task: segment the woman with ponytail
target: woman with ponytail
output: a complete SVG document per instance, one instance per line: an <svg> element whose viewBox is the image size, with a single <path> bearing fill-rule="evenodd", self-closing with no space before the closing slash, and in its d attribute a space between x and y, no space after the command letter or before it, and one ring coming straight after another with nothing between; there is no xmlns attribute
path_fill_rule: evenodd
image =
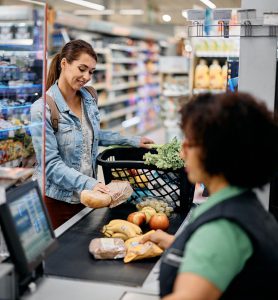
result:
<svg viewBox="0 0 278 300"><path fill-rule="evenodd" d="M54 100L59 112L58 131L54 130L51 120L50 106L46 105L46 120L45 159L46 184L45 191L45 202L54 228L58 227L83 208L79 198L81 191L86 189L104 192L109 192L108 188L96 179L96 159L99 145L106 146L114 144L129 145L136 147L147 147L153 141L145 137L136 136L131 138L122 136L118 133L100 129L100 117L97 105L97 100L89 90L84 87L91 79L96 68L97 56L90 44L81 40L74 40L67 43L60 52L55 55L51 63L46 84L47 95ZM38 179L42 178L41 166L45 162L41 160L42 144L36 137L35 129L33 129L32 135L38 163L37 171ZM32 106L31 112L32 122L42 122L44 99L39 99Z"/></svg>

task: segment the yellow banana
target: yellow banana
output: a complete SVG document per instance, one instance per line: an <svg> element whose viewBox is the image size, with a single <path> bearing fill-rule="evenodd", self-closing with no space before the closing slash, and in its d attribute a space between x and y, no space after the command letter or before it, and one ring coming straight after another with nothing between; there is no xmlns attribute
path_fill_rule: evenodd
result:
<svg viewBox="0 0 278 300"><path fill-rule="evenodd" d="M116 220L111 220L108 225L120 224L122 225L124 223L128 225L126 226L132 226L132 227L138 235L142 234L142 231L140 227L135 224L132 223L125 220L119 219L114 219Z"/></svg>
<svg viewBox="0 0 278 300"><path fill-rule="evenodd" d="M113 233L112 237L115 238L120 238L124 240L124 241L128 240L128 236L122 233L116 232L118 233Z"/></svg>
<svg viewBox="0 0 278 300"><path fill-rule="evenodd" d="M130 222L127 223L130 223L133 228L135 231L137 235L141 235L142 233L142 232L141 228L137 225Z"/></svg>
<svg viewBox="0 0 278 300"><path fill-rule="evenodd" d="M112 231L106 231L102 233L107 237L112 237L113 233Z"/></svg>
<svg viewBox="0 0 278 300"><path fill-rule="evenodd" d="M107 229L112 231L116 233L116 232L121 233L122 233L128 236L128 238L129 238L133 237L137 235L135 229L131 226L129 222L123 220L122 222L118 222L114 224L111 225L110 223L107 225L106 226Z"/></svg>

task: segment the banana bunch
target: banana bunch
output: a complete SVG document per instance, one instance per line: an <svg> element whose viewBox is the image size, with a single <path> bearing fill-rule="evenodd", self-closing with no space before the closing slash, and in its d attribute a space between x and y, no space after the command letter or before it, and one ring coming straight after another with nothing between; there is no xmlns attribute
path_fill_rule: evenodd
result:
<svg viewBox="0 0 278 300"><path fill-rule="evenodd" d="M117 219L110 221L107 225L103 226L102 231L102 232L106 237L119 238L123 239L125 241L128 239L138 236L142 234L142 231L140 227L134 224L124 220L118 219Z"/></svg>

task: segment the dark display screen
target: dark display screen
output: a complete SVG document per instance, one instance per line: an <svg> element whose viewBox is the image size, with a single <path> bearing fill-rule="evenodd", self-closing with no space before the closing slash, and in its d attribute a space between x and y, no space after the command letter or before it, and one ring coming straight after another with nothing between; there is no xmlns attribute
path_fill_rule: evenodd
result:
<svg viewBox="0 0 278 300"><path fill-rule="evenodd" d="M26 258L29 263L35 260L38 256L43 254L45 249L50 245L53 240L52 234L47 221L47 218L43 209L40 197L36 188L33 188L26 193L17 199L9 203L9 207L15 226L17 232L19 236Z"/></svg>

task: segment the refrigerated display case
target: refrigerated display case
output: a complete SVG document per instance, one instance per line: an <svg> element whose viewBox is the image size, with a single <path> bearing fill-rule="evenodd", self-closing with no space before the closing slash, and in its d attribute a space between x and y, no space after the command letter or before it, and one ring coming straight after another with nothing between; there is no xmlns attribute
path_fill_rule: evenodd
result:
<svg viewBox="0 0 278 300"><path fill-rule="evenodd" d="M5 190L13 188L14 186L31 179L36 161L31 134L32 128L36 127L36 137L43 145L44 141L44 121L39 123L35 123L31 121L30 111L33 102L44 96L45 68L46 57L45 46L46 37L45 33L46 11L47 8L45 4L33 1L32 5L14 5L10 6L0 5L0 181L1 197L5 197ZM9 255L0 229L0 262ZM43 190L44 183L40 186ZM19 0L17 4L23 4ZM43 151L40 155L44 157Z"/></svg>
<svg viewBox="0 0 278 300"><path fill-rule="evenodd" d="M39 5L25 6L20 5L16 6L1 6L0 23L0 167L33 167L35 163L34 150L32 145L31 128L35 126L41 127L41 133L43 133L43 124L31 123L30 112L32 103L43 95L44 70L44 35L45 9L44 5ZM2 13L6 11L5 15Z"/></svg>

